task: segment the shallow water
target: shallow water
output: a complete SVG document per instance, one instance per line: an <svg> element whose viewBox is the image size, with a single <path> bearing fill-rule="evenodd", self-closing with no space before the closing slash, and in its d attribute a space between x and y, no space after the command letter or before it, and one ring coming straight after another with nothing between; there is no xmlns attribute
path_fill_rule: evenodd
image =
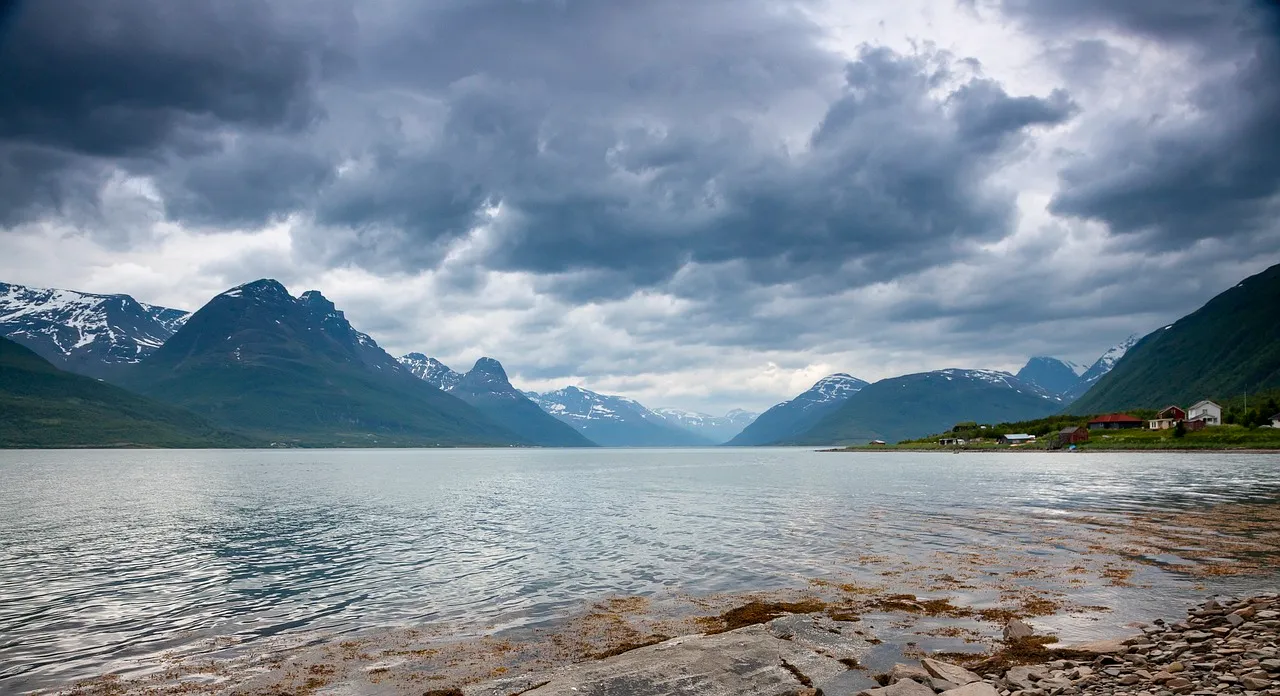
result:
<svg viewBox="0 0 1280 696"><path fill-rule="evenodd" d="M1267 454L832 454L786 449L709 449L701 450L59 451L0 453L0 693L48 687L135 663L137 657L190 646L217 636L251 641L278 635L345 632L448 620L483 632L530 625L568 615L587 602L613 595L704 594L801 586L811 578L865 575L867 554L922 558L963 551L977 544L1031 544L1020 520L1044 524L1079 511L1140 512L1239 501L1275 500L1280 493L1280 456ZM1152 571L1140 592L1093 586L1080 589L1081 600L1119 606L1116 620L1153 613L1204 594L1205 589L1180 574ZM1211 579L1209 589L1274 585L1274 578Z"/></svg>

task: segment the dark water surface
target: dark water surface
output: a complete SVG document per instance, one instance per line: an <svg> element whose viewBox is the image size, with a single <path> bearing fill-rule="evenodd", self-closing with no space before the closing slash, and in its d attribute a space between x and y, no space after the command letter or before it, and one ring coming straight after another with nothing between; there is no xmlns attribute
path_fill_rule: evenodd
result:
<svg viewBox="0 0 1280 696"><path fill-rule="evenodd" d="M304 632L332 633L449 620L493 631L564 616L588 601L616 594L703 593L787 587L855 568L858 553L926 554L957 549L990 532L984 522L1083 510L1136 511L1269 499L1280 493L1280 456L1267 454L831 454L779 449L709 449L697 450L0 451L0 693L46 687L120 667L127 660L222 636L249 639ZM1159 603L1203 593L1172 574L1131 601Z"/></svg>

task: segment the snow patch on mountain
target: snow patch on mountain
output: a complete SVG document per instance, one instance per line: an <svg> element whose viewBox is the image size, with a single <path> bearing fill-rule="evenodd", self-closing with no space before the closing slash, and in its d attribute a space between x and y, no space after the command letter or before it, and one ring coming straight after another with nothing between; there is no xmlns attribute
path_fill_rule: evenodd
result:
<svg viewBox="0 0 1280 696"><path fill-rule="evenodd" d="M0 333L28 346L47 359L87 374L94 374L106 366L139 362L163 344L190 315L184 311L140 303L130 296L122 294L107 295L0 283Z"/></svg>
<svg viewBox="0 0 1280 696"><path fill-rule="evenodd" d="M400 363L416 376L434 386L445 391L449 391L461 381L463 375L451 369L436 359L417 352L399 357Z"/></svg>

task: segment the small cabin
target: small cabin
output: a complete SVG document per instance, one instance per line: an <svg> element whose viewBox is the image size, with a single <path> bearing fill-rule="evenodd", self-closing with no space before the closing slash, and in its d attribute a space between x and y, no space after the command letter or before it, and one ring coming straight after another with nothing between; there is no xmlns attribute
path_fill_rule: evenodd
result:
<svg viewBox="0 0 1280 696"><path fill-rule="evenodd" d="M1074 426L1060 430L1058 434L1058 442L1064 445L1075 444L1089 441L1089 433L1087 429L1082 427Z"/></svg>
<svg viewBox="0 0 1280 696"><path fill-rule="evenodd" d="M965 446L968 442L963 438L958 438L953 437L949 438L941 438L938 440L938 444L943 447L956 446Z"/></svg>
<svg viewBox="0 0 1280 696"><path fill-rule="evenodd" d="M1089 430L1111 430L1140 428L1146 425L1146 421L1127 414L1119 413L1113 413L1100 416L1089 421L1088 426Z"/></svg>
<svg viewBox="0 0 1280 696"><path fill-rule="evenodd" d="M1008 434L1000 436L998 440L999 444L1014 445L1018 445L1036 442L1036 436L1023 433L1021 434Z"/></svg>
<svg viewBox="0 0 1280 696"><path fill-rule="evenodd" d="M1280 429L1280 413L1270 416L1269 420L1272 428Z"/></svg>

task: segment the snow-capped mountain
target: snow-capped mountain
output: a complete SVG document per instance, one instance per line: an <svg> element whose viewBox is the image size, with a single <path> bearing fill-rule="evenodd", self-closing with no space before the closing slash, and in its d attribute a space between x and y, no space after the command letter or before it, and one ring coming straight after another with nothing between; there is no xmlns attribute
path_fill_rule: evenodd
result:
<svg viewBox="0 0 1280 696"><path fill-rule="evenodd" d="M577 429L593 441L604 446L621 447L685 446L706 446L717 442L670 423L667 419L636 401L625 397L602 394L572 386L546 393L524 392L527 396L549 414Z"/></svg>
<svg viewBox="0 0 1280 696"><path fill-rule="evenodd" d="M490 418L533 444L557 447L591 446L597 443L582 434L580 430L570 426L545 411L526 394L513 387L501 363L493 358L481 357L466 374L456 372L438 360L420 353L409 353L399 359L401 365L421 379L469 404Z"/></svg>
<svg viewBox="0 0 1280 696"><path fill-rule="evenodd" d="M818 381L809 389L792 399L775 405L763 413L726 444L737 446L761 445L788 440L805 432L869 384L865 381L845 373L836 373Z"/></svg>
<svg viewBox="0 0 1280 696"><path fill-rule="evenodd" d="M99 378L109 377L123 366L139 362L160 347L191 315L181 310L144 304L125 294L97 294L58 289L37 288L0 282L0 334L26 346L50 362L64 369Z"/></svg>
<svg viewBox="0 0 1280 696"><path fill-rule="evenodd" d="M1035 419L1059 412L1063 405L1061 398L1005 372L981 369L961 369L954 368L900 376L881 380L860 390L802 434L769 444L815 445L864 443L872 439L881 439L892 442L943 432L958 422L998 423Z"/></svg>
<svg viewBox="0 0 1280 696"><path fill-rule="evenodd" d="M718 416L672 408L657 408L652 411L672 424L695 433L717 443L727 442L755 420L759 414L740 409L733 409L723 416Z"/></svg>
<svg viewBox="0 0 1280 696"><path fill-rule="evenodd" d="M416 376L438 388L447 391L457 384L462 378L462 374L454 371L436 359L415 351L400 357L399 361Z"/></svg>
<svg viewBox="0 0 1280 696"><path fill-rule="evenodd" d="M1077 383L1063 396L1069 401L1073 401L1084 395L1099 380L1113 369L1118 361L1142 338L1136 334L1130 336L1119 344L1109 349L1082 374Z"/></svg>
<svg viewBox="0 0 1280 696"><path fill-rule="evenodd" d="M1037 385L1054 394L1064 394L1076 385L1085 369L1074 363L1056 358L1044 356L1031 357L1024 367L1015 376L1021 381Z"/></svg>

